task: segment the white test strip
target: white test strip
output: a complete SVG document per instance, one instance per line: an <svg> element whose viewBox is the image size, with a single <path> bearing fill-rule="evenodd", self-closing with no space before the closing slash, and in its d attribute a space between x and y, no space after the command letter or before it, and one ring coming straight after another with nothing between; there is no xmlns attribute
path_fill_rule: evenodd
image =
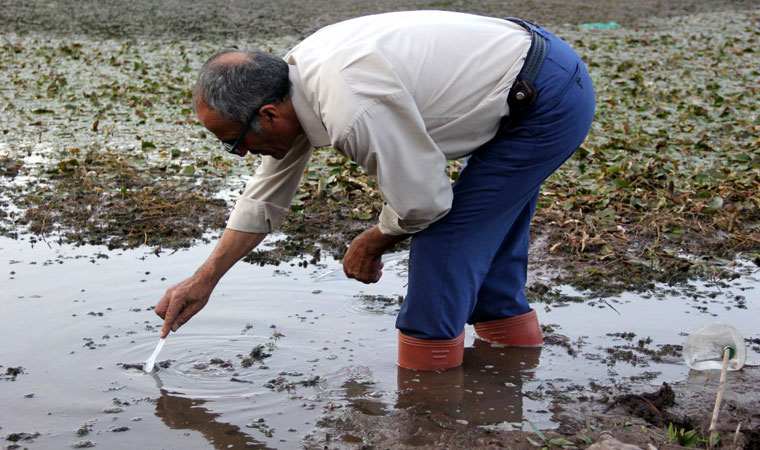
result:
<svg viewBox="0 0 760 450"><path fill-rule="evenodd" d="M160 338L158 343L154 351L148 359L145 364L143 369L145 373L151 373L155 365L155 362L158 355L163 347L165 343L166 338Z"/></svg>

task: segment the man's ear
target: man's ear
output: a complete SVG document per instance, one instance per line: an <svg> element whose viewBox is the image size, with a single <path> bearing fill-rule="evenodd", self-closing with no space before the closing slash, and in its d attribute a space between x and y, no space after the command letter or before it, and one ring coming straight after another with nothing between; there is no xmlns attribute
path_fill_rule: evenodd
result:
<svg viewBox="0 0 760 450"><path fill-rule="evenodd" d="M263 121L271 123L281 117L280 111L275 105L270 103L263 106L259 110L259 115Z"/></svg>

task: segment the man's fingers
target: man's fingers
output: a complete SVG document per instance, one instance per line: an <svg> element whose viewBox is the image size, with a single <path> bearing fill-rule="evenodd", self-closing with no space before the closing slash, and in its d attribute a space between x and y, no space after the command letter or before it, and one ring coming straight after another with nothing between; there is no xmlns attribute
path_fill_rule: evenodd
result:
<svg viewBox="0 0 760 450"><path fill-rule="evenodd" d="M365 261L363 266L356 271L350 269L354 269L348 265L344 265L344 272L347 277L361 282L366 284L375 283L381 278L384 265L382 262L375 263L374 261L370 262Z"/></svg>
<svg viewBox="0 0 760 450"><path fill-rule="evenodd" d="M178 301L170 303L167 310L165 315L164 322L161 333L161 338L165 338L173 328L176 319L184 308L184 303Z"/></svg>
<svg viewBox="0 0 760 450"><path fill-rule="evenodd" d="M170 293L166 292L156 305L154 312L161 318L164 319L168 308L169 303L169 299Z"/></svg>
<svg viewBox="0 0 760 450"><path fill-rule="evenodd" d="M367 275L365 283L369 284L370 283L374 283L378 282L382 275L382 269L385 265L381 262L377 263L373 262L367 272Z"/></svg>
<svg viewBox="0 0 760 450"><path fill-rule="evenodd" d="M172 326L172 331L176 331L194 316L198 311L197 309L191 306L186 308L182 310L175 320Z"/></svg>
<svg viewBox="0 0 760 450"><path fill-rule="evenodd" d="M162 328L160 337L163 339L166 338L171 330L171 325L170 325L168 320L165 320Z"/></svg>

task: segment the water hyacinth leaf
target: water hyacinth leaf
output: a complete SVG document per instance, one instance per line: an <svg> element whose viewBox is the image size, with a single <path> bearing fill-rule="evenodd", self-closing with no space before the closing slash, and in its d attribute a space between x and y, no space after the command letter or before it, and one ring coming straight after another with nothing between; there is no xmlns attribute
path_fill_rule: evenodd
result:
<svg viewBox="0 0 760 450"><path fill-rule="evenodd" d="M703 209L701 213L708 214L715 214L723 207L724 201L722 197L715 197L708 202Z"/></svg>
<svg viewBox="0 0 760 450"><path fill-rule="evenodd" d="M685 234L686 230L683 227L677 226L670 230L670 232L674 234L681 235Z"/></svg>
<svg viewBox="0 0 760 450"><path fill-rule="evenodd" d="M156 145L149 141L142 141L141 146L141 147L143 150L152 148L156 148Z"/></svg>
<svg viewBox="0 0 760 450"><path fill-rule="evenodd" d="M542 444L529 437L526 436L526 438L530 444L536 447L542 447Z"/></svg>
<svg viewBox="0 0 760 450"><path fill-rule="evenodd" d="M750 162L752 159L749 155L745 154L738 154L733 156L733 159L735 162L744 163Z"/></svg>
<svg viewBox="0 0 760 450"><path fill-rule="evenodd" d="M362 220L367 220L372 219L373 215L371 213L362 211L353 211L349 213L350 217L355 219Z"/></svg>
<svg viewBox="0 0 760 450"><path fill-rule="evenodd" d="M694 176L694 181L699 184L701 184L706 183L710 181L710 176L704 173L699 173Z"/></svg>
<svg viewBox="0 0 760 450"><path fill-rule="evenodd" d="M553 445L565 447L572 446L576 445L566 439L560 438L551 438L550 440L549 438L549 443Z"/></svg>
<svg viewBox="0 0 760 450"><path fill-rule="evenodd" d="M182 174L185 175L194 175L195 173L195 167L193 166L187 166L183 169Z"/></svg>
<svg viewBox="0 0 760 450"><path fill-rule="evenodd" d="M617 165L612 165L614 166L607 167L605 171L607 175L611 175L619 172L623 170L621 166Z"/></svg>

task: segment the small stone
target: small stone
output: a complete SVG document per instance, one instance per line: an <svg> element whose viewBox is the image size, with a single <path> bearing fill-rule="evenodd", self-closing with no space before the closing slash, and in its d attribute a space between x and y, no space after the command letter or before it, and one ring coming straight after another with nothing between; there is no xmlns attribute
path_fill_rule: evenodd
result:
<svg viewBox="0 0 760 450"><path fill-rule="evenodd" d="M93 442L88 440L80 440L70 445L74 448L78 448L76 449L83 448L92 448L96 446L97 445Z"/></svg>
<svg viewBox="0 0 760 450"><path fill-rule="evenodd" d="M599 441L593 444L586 449L589 450L641 450L641 448L635 445L623 443L619 441L613 437L605 434L601 437Z"/></svg>

